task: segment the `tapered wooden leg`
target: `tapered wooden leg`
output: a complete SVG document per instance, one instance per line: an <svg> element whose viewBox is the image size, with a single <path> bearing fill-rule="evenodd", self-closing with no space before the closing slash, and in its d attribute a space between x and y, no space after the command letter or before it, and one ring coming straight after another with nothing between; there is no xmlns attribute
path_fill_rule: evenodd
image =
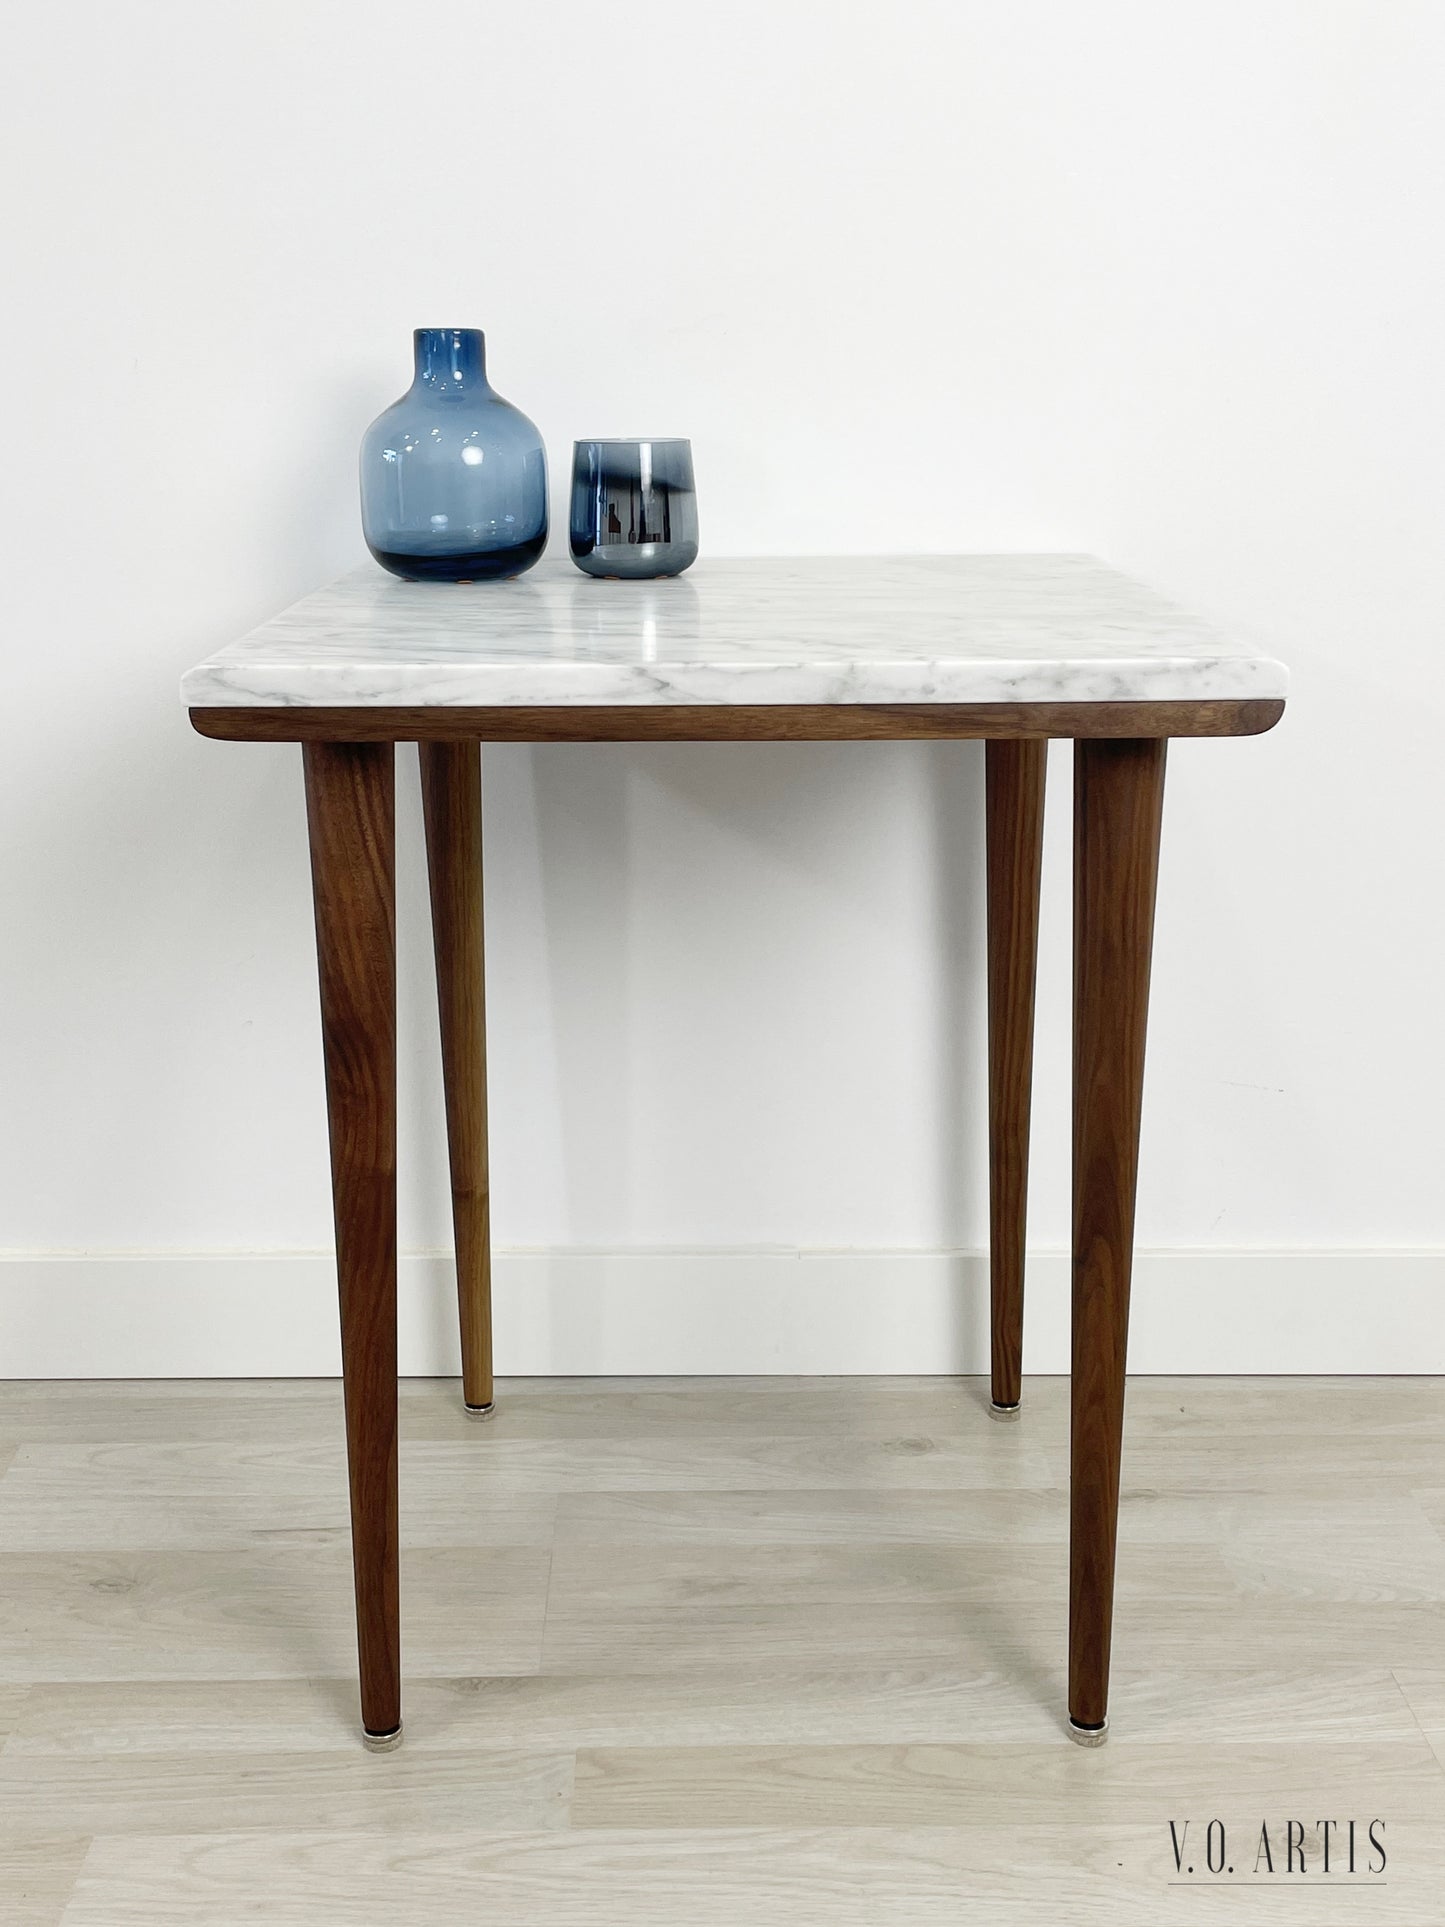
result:
<svg viewBox="0 0 1445 1927"><path fill-rule="evenodd" d="M1088 740L1075 744L1073 1251L1069 1713L1072 1733L1084 1744L1098 1744L1106 1729L1135 1194L1152 940L1166 748L1164 740Z"/></svg>
<svg viewBox="0 0 1445 1927"><path fill-rule="evenodd" d="M399 1623L396 1278L394 827L393 745L309 743L303 747L316 924L338 1271L363 1729L368 1745L395 1745L401 1729Z"/></svg>
<svg viewBox="0 0 1445 1927"><path fill-rule="evenodd" d="M419 745L440 1021L453 1209L465 1405L472 1417L488 1417L493 1407L488 1156L486 1078L480 749L476 743L423 742Z"/></svg>
<svg viewBox="0 0 1445 1927"><path fill-rule="evenodd" d="M986 745L990 1220L992 1411L999 1418L1015 1418L1020 1404L1026 1213L1038 921L1047 743L1041 740L995 741Z"/></svg>

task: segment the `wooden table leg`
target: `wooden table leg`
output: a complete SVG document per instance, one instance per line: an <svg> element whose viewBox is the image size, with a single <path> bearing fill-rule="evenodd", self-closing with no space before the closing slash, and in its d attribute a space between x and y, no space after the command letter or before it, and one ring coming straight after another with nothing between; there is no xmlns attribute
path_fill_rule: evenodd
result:
<svg viewBox="0 0 1445 1927"><path fill-rule="evenodd" d="M394 750L391 744L308 743L303 748L315 910L337 1253L363 1732L367 1744L379 1749L397 1744L401 1729L399 1617L396 1278L394 827Z"/></svg>
<svg viewBox="0 0 1445 1927"><path fill-rule="evenodd" d="M1026 1213L1037 945L1047 743L1042 740L994 741L986 744L990 1229L992 1365L991 1410L999 1419L1017 1418L1020 1404Z"/></svg>
<svg viewBox="0 0 1445 1927"><path fill-rule="evenodd" d="M1074 857L1073 1333L1072 1337L1069 1715L1071 1732L1082 1744L1099 1744L1106 1731L1135 1194L1150 968L1166 747L1163 739L1080 740L1075 743Z"/></svg>
<svg viewBox="0 0 1445 1927"><path fill-rule="evenodd" d="M469 1416L486 1419L493 1412L493 1389L486 1072L480 748L476 743L421 742L419 746L440 1023L453 1211L465 1407Z"/></svg>

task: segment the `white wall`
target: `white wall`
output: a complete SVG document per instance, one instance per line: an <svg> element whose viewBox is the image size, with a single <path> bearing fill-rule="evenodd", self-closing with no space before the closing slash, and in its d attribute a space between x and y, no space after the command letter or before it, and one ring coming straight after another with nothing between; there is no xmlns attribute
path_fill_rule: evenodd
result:
<svg viewBox="0 0 1445 1927"><path fill-rule="evenodd" d="M1404 1285L1396 1250L1445 1251L1442 812L1445 214L1445 13L1431 0L1032 0L747 0L665 7L638 30L575 0L445 9L392 0L257 0L215 6L83 0L5 15L3 570L0 1209L0 1331L11 1370L64 1369L114 1275L54 1253L292 1252L331 1238L297 752L217 745L190 734L174 691L187 664L360 557L354 454L364 424L406 384L415 323L483 324L495 382L540 422L560 481L574 434L691 434L712 552L1087 548L1252 635L1295 669L1292 707L1271 737L1173 752L1158 935L1139 1237L1159 1252L1256 1252L1375 1253L1334 1305L1338 1365L1369 1365L1373 1301ZM975 745L497 748L486 761L495 1221L501 1247L973 1249L985 1238L980 888L981 751ZM448 1238L414 765L402 754L403 1241L425 1248ZM1032 1230L1045 1248L1067 1240L1067 752L1052 760ZM177 1293L225 1296L226 1266L191 1263L152 1276L123 1345L83 1369L168 1369ZM251 1368L304 1368L279 1299ZM1445 1301L1424 1295L1417 1362L1445 1369ZM1243 1318L1225 1351L1236 1370L1286 1362ZM837 1361L802 1335L783 1363Z"/></svg>

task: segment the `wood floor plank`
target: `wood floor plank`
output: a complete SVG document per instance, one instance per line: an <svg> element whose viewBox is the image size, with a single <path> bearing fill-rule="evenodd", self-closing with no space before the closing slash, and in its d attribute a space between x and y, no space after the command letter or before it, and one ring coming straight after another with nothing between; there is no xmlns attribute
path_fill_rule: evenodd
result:
<svg viewBox="0 0 1445 1927"><path fill-rule="evenodd" d="M1021 1692L1016 1674L946 1665L839 1670L819 1655L811 1666L787 1669L617 1675L529 1675L408 1679L406 1751L493 1748L540 1751L585 1747L825 1744L1052 1743L1062 1732L1059 1707ZM42 1683L27 1690L7 1745L11 1756L337 1752L354 1743L355 1688L350 1678ZM1299 1667L1278 1672L1197 1663L1179 1676L1117 1667L1113 1684L1117 1744L1275 1742L1283 1731L1297 1744L1344 1745L1418 1741L1419 1726L1390 1670Z"/></svg>
<svg viewBox="0 0 1445 1927"><path fill-rule="evenodd" d="M640 1673L687 1668L802 1666L823 1654L836 1667L958 1661L985 1670L1015 1668L1023 1689L1052 1693L1067 1605L1067 1572L1055 1548L1026 1546L603 1547L559 1545L553 1556L542 1671ZM1213 1548L1171 1548L1168 1557L1126 1560L1118 1581L1121 1602L1141 1594L1156 1612L1172 1612L1180 1591L1218 1611L1234 1602L1238 1591Z"/></svg>
<svg viewBox="0 0 1445 1927"><path fill-rule="evenodd" d="M23 1446L0 1488L0 1546L16 1551L108 1548L222 1550L316 1543L350 1533L344 1434L339 1429L325 1442L277 1444L263 1436L248 1443L39 1444ZM555 1494L497 1489L486 1445L472 1424L470 1448L404 1444L400 1458L402 1547L551 1547Z"/></svg>
<svg viewBox="0 0 1445 1927"><path fill-rule="evenodd" d="M1039 1927L1040 1921L1078 1927L1158 1927L1245 1921L1256 1927L1439 1927L1445 1860L1438 1829L1404 1822L1392 1838L1393 1860L1385 1881L1315 1884L1306 1896L1295 1882L1251 1881L1249 1890L1216 1894L1170 1884L1174 1864L1168 1834L1154 1819L1122 1825L576 1830L511 1835L451 1832L227 1835L97 1839L82 1869L63 1927L228 1927L262 1919L271 1927L431 1927L456 1915L460 1896L484 1896L487 1927L761 1927Z"/></svg>
<svg viewBox="0 0 1445 1927"><path fill-rule="evenodd" d="M1407 1495L1383 1495L1375 1502L1311 1504L1301 1511L1265 1501L1242 1508L1233 1526L1214 1535L1227 1569L1248 1593L1287 1593L1293 1597L1328 1602L1391 1603L1445 1601L1445 1540L1433 1539L1418 1505Z"/></svg>
<svg viewBox="0 0 1445 1927"><path fill-rule="evenodd" d="M1439 1761L1445 1766L1445 1670L1402 1669L1395 1673L1394 1677L1411 1713Z"/></svg>
<svg viewBox="0 0 1445 1927"><path fill-rule="evenodd" d="M1 1758L189 1754L338 1752L351 1750L356 1738L356 1683L350 1673L332 1678L139 1678L67 1681L47 1680L17 1691L20 1702ZM423 1734L407 1736L407 1752L430 1740L445 1751L426 1718L416 1719ZM408 1682L406 1716L411 1722L429 1681ZM476 1735L477 1743L508 1747L506 1738ZM1396 1687L1402 1713L1410 1716ZM454 1683L445 1679L437 1684L445 1690ZM527 1741L520 1750L540 1750Z"/></svg>
<svg viewBox="0 0 1445 1927"><path fill-rule="evenodd" d="M469 1493L493 1505L520 1497L608 1491L837 1489L856 1490L1023 1488L1043 1482L1043 1456L1024 1439L999 1445L1005 1429L992 1425L977 1438L922 1435L752 1435L509 1439L495 1423L454 1441L411 1441L402 1446L402 1481L416 1494L413 1502L450 1518ZM14 1487L13 1506L40 1509L59 1490L82 1499L92 1479L108 1482L109 1493L125 1492L128 1477L136 1482L127 1503L184 1496L185 1480L193 1474L198 1483L193 1503L199 1509L211 1482L221 1503L251 1491L257 1512L290 1475L302 1483L294 1498L302 1525L319 1512L328 1520L337 1448L335 1440L285 1448L259 1438L244 1448L169 1442L155 1444L25 1445L0 1488Z"/></svg>
<svg viewBox="0 0 1445 1927"><path fill-rule="evenodd" d="M921 1490L774 1489L727 1491L651 1490L560 1495L554 1524L557 1546L725 1547L861 1545L1067 1544L1068 1491L1052 1487L1037 1489Z"/></svg>
<svg viewBox="0 0 1445 1927"><path fill-rule="evenodd" d="M553 1554L547 1631L604 1617L621 1627L639 1627L670 1615L701 1621L723 1612L795 1608L808 1612L837 1608L1003 1600L1012 1605L1037 1582L1051 1600L1063 1597L1053 1548L1033 1546L844 1543L819 1545L637 1546L623 1542L607 1545L558 1545ZM1204 1552L1216 1590L1223 1582L1219 1554Z"/></svg>
<svg viewBox="0 0 1445 1927"><path fill-rule="evenodd" d="M0 1436L34 1444L139 1443L174 1441L254 1443L260 1437L284 1443L329 1439L343 1423L340 1380L217 1380L112 1380L106 1381L0 1380Z"/></svg>
<svg viewBox="0 0 1445 1927"><path fill-rule="evenodd" d="M801 1664L821 1651L844 1667L963 1659L986 1668L1006 1663L1051 1680L1067 1593L1067 1573L1054 1547L1030 1545L649 1546L621 1543L605 1546L559 1544L554 1555L542 1670L637 1673L684 1667ZM1427 1664L1445 1634L1445 1601L1431 1589L1436 1575L1433 1546L1427 1538L1418 1573L1400 1550L1382 1577L1362 1582L1346 1561L1332 1574L1327 1558L1282 1547L1273 1562L1234 1555L1227 1546L1131 1545L1122 1550L1117 1583L1115 1651L1121 1661L1151 1661L1177 1671L1193 1650L1217 1650L1292 1669L1302 1660L1370 1667L1387 1655L1402 1664Z"/></svg>
<svg viewBox="0 0 1445 1927"><path fill-rule="evenodd" d="M512 1436L542 1438L677 1436L704 1433L836 1434L845 1408L855 1433L957 1431L987 1420L988 1379L877 1377L498 1379L495 1424ZM325 1380L0 1381L0 1439L19 1435L32 1442L251 1442L263 1435L283 1444L326 1440L341 1421L340 1382ZM470 1436L455 1379L403 1379L399 1386L403 1438L461 1440Z"/></svg>
<svg viewBox="0 0 1445 1927"><path fill-rule="evenodd" d="M334 1541L233 1552L152 1550L13 1554L6 1557L0 1593L0 1681L230 1678L307 1675L348 1678L356 1662L349 1548L340 1534ZM407 1552L402 1561L406 1664L413 1673L528 1672L538 1667L550 1554L542 1548L449 1548Z"/></svg>
<svg viewBox="0 0 1445 1927"><path fill-rule="evenodd" d="M12 1732L20 1721L31 1690L25 1685L0 1683L0 1752L4 1749Z"/></svg>
<svg viewBox="0 0 1445 1927"><path fill-rule="evenodd" d="M91 1843L88 1837L43 1829L27 1833L11 1827L0 1814L0 1920L8 1927L57 1927L74 1887L75 1879Z"/></svg>
<svg viewBox="0 0 1445 1927"><path fill-rule="evenodd" d="M857 1429L958 1433L986 1414L986 1378L776 1377L747 1379L721 1378L498 1379L497 1420L526 1435L556 1437L712 1431L836 1432L845 1422ZM263 1435L284 1443L327 1438L341 1420L340 1385L334 1380L226 1380L154 1381L0 1381L0 1439L73 1443L131 1440L253 1441ZM1131 1377L1128 1394L1129 1420L1141 1441L1149 1435L1279 1438L1294 1433L1380 1437L1408 1434L1445 1437L1445 1377L1313 1378ZM400 1383L403 1437L466 1437L455 1379L408 1379ZM1068 1379L1030 1375L1025 1378L1025 1421L1047 1431L1067 1424Z"/></svg>
<svg viewBox="0 0 1445 1927"><path fill-rule="evenodd" d="M744 1378L498 1379L501 1391L553 1408L566 1431L585 1413L651 1411L670 1419L730 1429L739 1413L744 1427L779 1431L818 1428L829 1431L880 1412L904 1430L948 1430L939 1413L984 1411L988 1396L988 1377L782 1376ZM1445 1376L1412 1377L1130 1376L1128 1397L1131 1420L1144 1431L1270 1436L1343 1430L1372 1437L1407 1432L1445 1433ZM1068 1425L1069 1387L1067 1376L1025 1376L1025 1419L1045 1426ZM455 1380L403 1380L403 1397L449 1401L455 1397Z"/></svg>
<svg viewBox="0 0 1445 1927"><path fill-rule="evenodd" d="M1304 1666L1369 1666L1387 1658L1396 1666L1429 1667L1445 1649L1445 1604L1343 1601L1279 1593L1241 1596L1225 1611L1212 1602L1183 1599L1167 1617L1153 1603L1121 1590L1114 1625L1114 1654L1134 1667L1151 1667L1165 1677L1187 1668L1201 1651L1245 1656L1255 1669L1294 1669Z"/></svg>
<svg viewBox="0 0 1445 1927"><path fill-rule="evenodd" d="M866 1380L822 1381L838 1388L828 1396L796 1380L723 1381L642 1381L658 1390L598 1392L596 1381L581 1381L574 1401L556 1388L534 1395L499 1382L497 1415L482 1435L464 1420L454 1382L404 1381L400 1401L402 1441L418 1479L457 1471L483 1455L498 1491L783 1487L802 1482L818 1487L1018 1486L1041 1471L1040 1454L1026 1434L1009 1435L989 1422L978 1395L950 1381L922 1381L926 1394L910 1408L905 1381L878 1381L892 1392L881 1407L871 1411ZM172 1387L150 1402L122 1384L89 1387L89 1405L70 1384L0 1383L0 1438L59 1447L162 1444L332 1447L342 1430L338 1388L326 1383L280 1381L247 1397L233 1386L214 1399L207 1388ZM952 1429L926 1429L923 1418L938 1418Z"/></svg>
<svg viewBox="0 0 1445 1927"><path fill-rule="evenodd" d="M1410 1740L1401 1714L1409 1711L1390 1697L1395 1677L1377 1664L1333 1664L1323 1659L1262 1667L1244 1654L1231 1666L1224 1651L1199 1648L1193 1666L1165 1670L1133 1656L1115 1662L1111 1670L1111 1745L1158 1745L1191 1742L1205 1749L1224 1743L1280 1742L1343 1747Z"/></svg>
<svg viewBox="0 0 1445 1927"><path fill-rule="evenodd" d="M1129 1421L1137 1441L1165 1437L1180 1443L1207 1435L1239 1440L1336 1433L1373 1439L1414 1434L1437 1440L1445 1438L1445 1377L1205 1378L1130 1377L1127 1398ZM1051 1410L1055 1398L1066 1404L1066 1379L1028 1380ZM1368 1481L1368 1472L1362 1465L1359 1475Z"/></svg>
<svg viewBox="0 0 1445 1927"><path fill-rule="evenodd" d="M692 1435L683 1429L669 1436L551 1439L508 1438L498 1427L485 1438L486 1476L497 1492L558 1494L632 1490L847 1489L942 1489L965 1491L994 1487L1023 1488L1043 1482L1043 1454L1026 1438L1008 1443L1000 1426L968 1435L855 1435L845 1428L831 1434L767 1435L738 1432L720 1436ZM478 1451L476 1439L458 1445L415 1443L408 1460L415 1476L442 1477L461 1472Z"/></svg>
<svg viewBox="0 0 1445 1927"><path fill-rule="evenodd" d="M639 1546L623 1542L604 1546L559 1544L553 1554L548 1607L548 1623L606 1615L620 1622L672 1613L705 1617L715 1610L792 1607L808 1611L833 1607L960 1603L1003 1606L1060 1601L1067 1597L1067 1577L1053 1545L968 1543L679 1546ZM1196 1601L1233 1600L1238 1590L1222 1550L1214 1545L1168 1544L1138 1549L1119 1581L1134 1594L1169 1597L1185 1583Z"/></svg>
<svg viewBox="0 0 1445 1927"><path fill-rule="evenodd" d="M848 1433L856 1437L980 1434L988 1424L988 1380L948 1378L713 1378L679 1379L499 1380L494 1425L503 1437L548 1439L747 1437L752 1434L780 1436L838 1436L840 1413L849 1411ZM455 1385L409 1381L403 1388L403 1429L408 1436L457 1436Z"/></svg>
<svg viewBox="0 0 1445 1927"><path fill-rule="evenodd" d="M769 1826L810 1827L1099 1824L1126 1825L1152 1814L1165 1832L1169 1817L1219 1813L1295 1817L1300 1813L1380 1814L1429 1823L1445 1814L1445 1778L1424 1740L1336 1749L1286 1744L1108 1746L1092 1761L1062 1738L1051 1746L995 1744L755 1747L707 1746L579 1751L572 1825L646 1829Z"/></svg>
<svg viewBox="0 0 1445 1927"><path fill-rule="evenodd" d="M548 1623L541 1670L555 1672L634 1674L806 1668L822 1650L829 1666L853 1669L888 1663L946 1665L952 1662L981 1670L1010 1670L1019 1682L1020 1696L1056 1697L1058 1680L1052 1652L1065 1621L1062 1601L1053 1613L1029 1612L1026 1618L992 1612L987 1617L953 1602L907 1605L721 1606L680 1616L664 1609L609 1626L572 1615Z"/></svg>
<svg viewBox="0 0 1445 1927"><path fill-rule="evenodd" d="M1293 1429L1272 1437L1263 1433L1202 1433L1186 1441L1133 1429L1126 1411L1122 1479L1129 1489L1170 1492L1179 1487L1212 1489L1221 1494L1267 1489L1304 1501L1328 1492L1347 1498L1391 1491L1411 1493L1439 1482L1445 1431L1358 1433ZM1039 1441L1052 1471L1061 1479L1066 1469L1066 1447Z"/></svg>
<svg viewBox="0 0 1445 1927"><path fill-rule="evenodd" d="M477 1747L464 1753L400 1750L393 1755L371 1756L353 1741L332 1751L151 1755L137 1753L53 1756L0 1754L0 1808L7 1830L41 1832L63 1811L79 1833L128 1835L345 1828L386 1830L428 1828L534 1830L566 1824L573 1779L574 1753L535 1753Z"/></svg>
<svg viewBox="0 0 1445 1927"><path fill-rule="evenodd" d="M1438 1537L1445 1543L1445 1486L1431 1485L1418 1488L1411 1495L1414 1501L1420 1508L1422 1515ZM1445 1455L1442 1455L1442 1470L1445 1470Z"/></svg>
<svg viewBox="0 0 1445 1927"><path fill-rule="evenodd" d="M1414 1716L1423 1727L1445 1726L1445 1664L1433 1669L1415 1669L1397 1668L1393 1675Z"/></svg>
<svg viewBox="0 0 1445 1927"><path fill-rule="evenodd" d="M787 1545L839 1542L1067 1544L1067 1495L1064 1489L969 1492L965 1501L953 1490L566 1493L499 1491L487 1443L468 1447L412 1446L403 1454L403 1544L410 1546L547 1546L555 1523L559 1541ZM347 1532L344 1457L339 1440L328 1446L25 1446L0 1487L0 1545L11 1551L119 1547L221 1549L321 1541ZM1445 1596L1445 1538L1423 1529L1419 1500L1405 1493L1341 1499L1266 1490L1227 1493L1126 1491L1121 1506L1121 1544L1217 1544L1247 1586L1283 1583L1333 1596L1436 1598Z"/></svg>
<svg viewBox="0 0 1445 1927"><path fill-rule="evenodd" d="M624 1543L605 1546L559 1544L553 1557L544 1648L544 1670L629 1671L723 1660L772 1664L823 1652L842 1665L874 1664L891 1659L947 1658L950 1641L997 1643L1012 1653L1049 1646L1067 1604L1067 1569L1054 1546L942 1545L637 1546ZM1140 1551L1122 1562L1118 1585L1120 1606L1143 1600L1153 1613L1172 1614L1182 1596L1198 1610L1227 1611L1237 1605L1241 1590L1215 1547L1166 1546Z"/></svg>
<svg viewBox="0 0 1445 1927"><path fill-rule="evenodd" d="M960 1665L1011 1672L1021 1693L1056 1706L1061 1678L1056 1649L1066 1622L1065 1603L942 1602L905 1605L752 1606L636 1615L624 1624L596 1625L576 1616L549 1618L541 1671L640 1674L670 1671L803 1667L821 1648L836 1667L863 1668L886 1663ZM1113 1646L1120 1663L1154 1666L1173 1676L1189 1668L1202 1650L1246 1655L1257 1668L1295 1669L1301 1665L1367 1667L1383 1654L1411 1667L1429 1666L1445 1648L1445 1610L1437 1605L1332 1608L1302 1613L1298 1601L1244 1602L1224 1611L1217 1602L1187 1601L1161 1622L1162 1598L1131 1599L1121 1577Z"/></svg>
<svg viewBox="0 0 1445 1927"><path fill-rule="evenodd" d="M1062 1485L1028 1490L920 1491L775 1490L724 1492L653 1491L564 1494L558 1499L555 1528L558 1545L797 1546L838 1544L909 1545L1068 1545L1068 1488ZM1258 1557L1288 1546L1292 1560L1318 1545L1328 1552L1323 1570L1359 1563L1362 1573L1380 1576L1395 1569L1411 1594L1445 1573L1435 1556L1419 1496L1407 1494L1284 1495L1263 1487L1221 1493L1211 1489L1125 1490L1120 1499L1121 1544L1210 1546Z"/></svg>

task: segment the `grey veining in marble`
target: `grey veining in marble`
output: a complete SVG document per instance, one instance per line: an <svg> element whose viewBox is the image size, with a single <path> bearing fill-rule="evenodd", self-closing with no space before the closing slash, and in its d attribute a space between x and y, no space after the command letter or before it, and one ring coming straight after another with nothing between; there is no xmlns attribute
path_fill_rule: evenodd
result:
<svg viewBox="0 0 1445 1927"><path fill-rule="evenodd" d="M466 706L1072 702L1283 697L1288 677L1281 664L1226 637L1143 586L1085 555L705 559L684 577L621 583L584 577L557 555L520 579L475 585L412 584L364 567L300 601L191 670L182 681L183 701L192 706Z"/></svg>

